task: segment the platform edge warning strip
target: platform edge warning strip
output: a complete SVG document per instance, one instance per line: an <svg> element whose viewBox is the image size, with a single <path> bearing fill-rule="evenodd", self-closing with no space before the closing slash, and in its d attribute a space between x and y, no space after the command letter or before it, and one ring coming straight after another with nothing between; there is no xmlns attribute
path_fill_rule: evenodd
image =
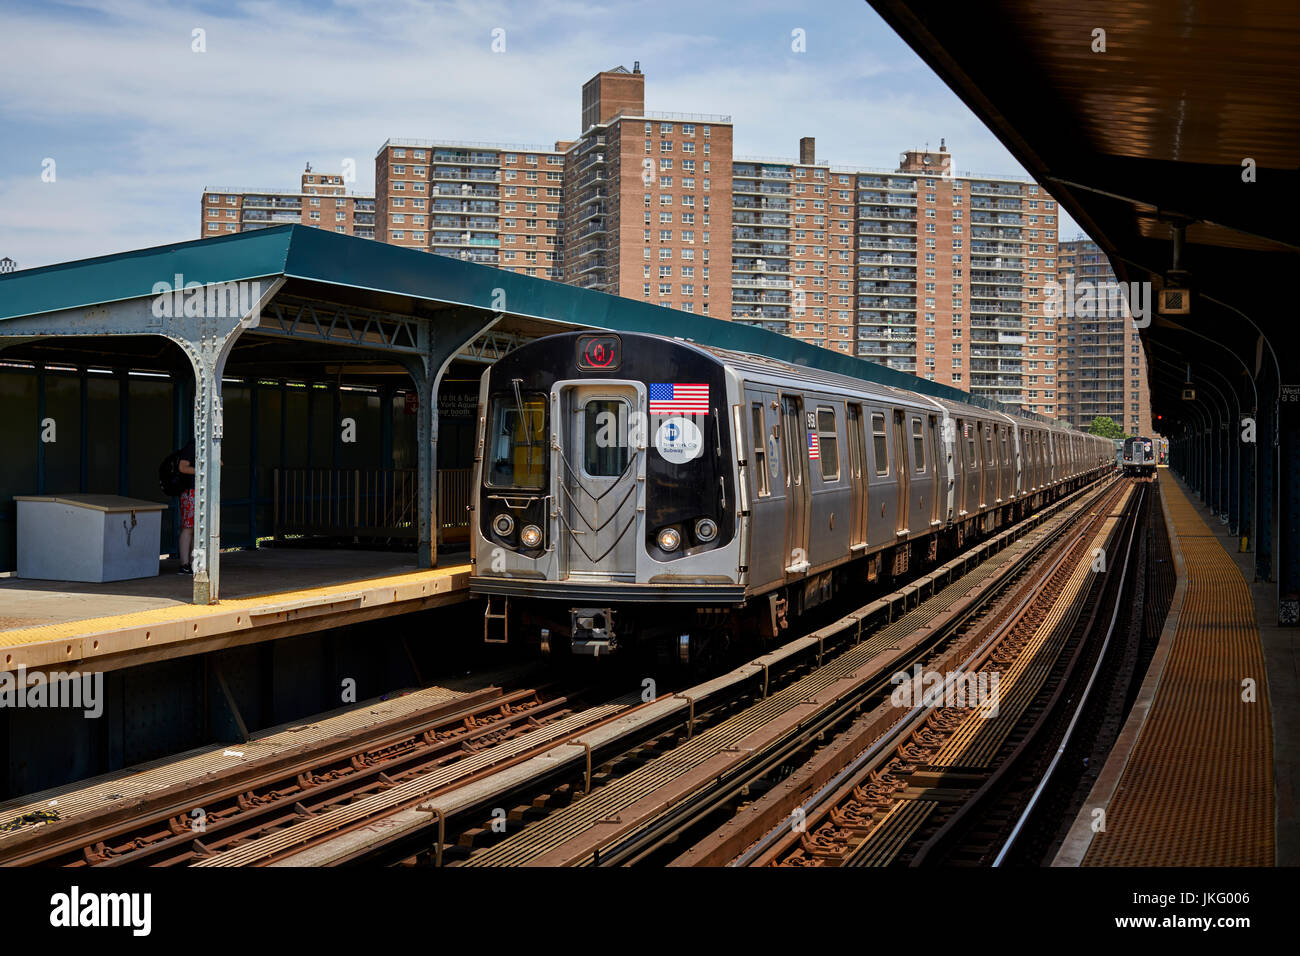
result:
<svg viewBox="0 0 1300 956"><path fill-rule="evenodd" d="M153 647L200 638L255 629L262 623L274 623L328 610L331 605L382 606L467 592L469 565L465 564L362 579L317 587L223 600L213 605L183 604L106 616L0 631L0 670L13 670L23 665L30 669L91 660L142 646L141 637Z"/></svg>

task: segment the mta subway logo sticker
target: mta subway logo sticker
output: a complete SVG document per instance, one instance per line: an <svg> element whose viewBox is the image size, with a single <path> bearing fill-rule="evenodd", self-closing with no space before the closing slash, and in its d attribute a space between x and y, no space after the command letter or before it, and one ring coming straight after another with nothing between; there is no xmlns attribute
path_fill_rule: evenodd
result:
<svg viewBox="0 0 1300 956"><path fill-rule="evenodd" d="M658 428L655 435L655 447L660 455L666 461L673 464L683 464L693 460L701 455L703 450L703 439L701 431L698 426L685 417L672 417L664 421Z"/></svg>
<svg viewBox="0 0 1300 956"><path fill-rule="evenodd" d="M650 383L648 387L648 397L649 413L653 415L699 415L708 413L709 399L709 388L708 384Z"/></svg>

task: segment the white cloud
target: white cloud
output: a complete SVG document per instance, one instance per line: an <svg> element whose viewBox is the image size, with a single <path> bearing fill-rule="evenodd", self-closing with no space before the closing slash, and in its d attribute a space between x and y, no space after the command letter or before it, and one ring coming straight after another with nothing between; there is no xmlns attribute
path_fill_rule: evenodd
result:
<svg viewBox="0 0 1300 956"><path fill-rule="evenodd" d="M0 147L0 251L30 266L198 236L200 191L206 186L293 187L305 161L322 171L336 170L346 157L356 160L359 191L373 189L373 155L388 137L548 144L578 134L581 83L599 70L640 59L647 74L648 109L726 113L734 116L736 153L793 156L800 136L816 136L819 157L846 165L893 166L900 150L945 137L960 169L1019 172L1006 151L867 7L855 0L792 16L809 26L808 54L789 55L789 29L802 24L776 4L746 4L728 8L666 2L445 2L345 0L328 6L248 0L220 8L183 4L161 8L145 0L12 10L6 14L6 81L0 95L10 142ZM39 162L46 155L59 159L58 183L39 182ZM205 29L207 53L191 52L191 31ZM505 30L506 53L492 52L493 29Z"/></svg>

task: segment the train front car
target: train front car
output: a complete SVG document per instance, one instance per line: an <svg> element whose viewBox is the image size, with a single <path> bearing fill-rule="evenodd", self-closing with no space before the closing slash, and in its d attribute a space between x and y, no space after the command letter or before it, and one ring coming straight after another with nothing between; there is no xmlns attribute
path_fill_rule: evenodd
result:
<svg viewBox="0 0 1300 956"><path fill-rule="evenodd" d="M650 640L680 648L686 658L699 649L701 620L744 601L736 523L736 469L729 415L735 380L715 357L682 341L640 334L566 333L535 341L503 357L482 376L472 540L471 592L487 596L485 639L539 641L544 652L567 648L576 654L604 655L635 641ZM655 602L653 615L631 613L632 606Z"/></svg>
<svg viewBox="0 0 1300 956"><path fill-rule="evenodd" d="M1148 477L1154 474L1156 464L1153 440L1148 437L1129 437L1124 440L1122 457L1123 471L1126 476L1143 477Z"/></svg>

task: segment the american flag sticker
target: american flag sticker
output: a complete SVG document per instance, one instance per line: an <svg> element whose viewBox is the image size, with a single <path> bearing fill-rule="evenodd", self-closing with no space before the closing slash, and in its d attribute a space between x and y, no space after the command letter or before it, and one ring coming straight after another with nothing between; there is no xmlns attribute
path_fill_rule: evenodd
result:
<svg viewBox="0 0 1300 956"><path fill-rule="evenodd" d="M708 384L650 383L648 389L648 397L649 413L653 415L680 415L707 414L709 403L709 388Z"/></svg>
<svg viewBox="0 0 1300 956"><path fill-rule="evenodd" d="M808 432L808 448L810 460L819 460L820 454L819 435L815 432Z"/></svg>

